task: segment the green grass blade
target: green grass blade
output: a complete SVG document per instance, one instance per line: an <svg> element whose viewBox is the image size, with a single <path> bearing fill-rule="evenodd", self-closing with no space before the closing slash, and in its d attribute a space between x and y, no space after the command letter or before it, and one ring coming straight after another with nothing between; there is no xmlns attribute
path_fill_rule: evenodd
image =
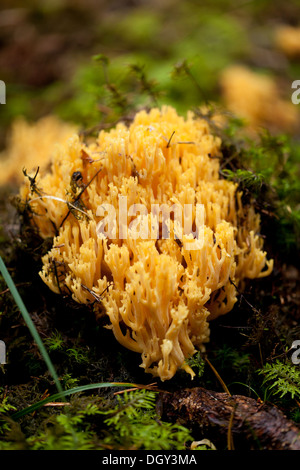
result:
<svg viewBox="0 0 300 470"><path fill-rule="evenodd" d="M119 382L105 382L99 383L91 384L80 386L54 394L38 402L34 403L34 404L15 413L10 417L15 420L16 420L22 417L27 414L35 411L46 404L73 394L95 389L110 387L134 387L141 388L141 386L136 384Z"/></svg>
<svg viewBox="0 0 300 470"><path fill-rule="evenodd" d="M251 390L257 397L257 398L261 399L260 398L257 392L251 387L247 384L245 384L241 382L232 382L230 385L230 386L236 384L242 385L248 388L248 390Z"/></svg>
<svg viewBox="0 0 300 470"><path fill-rule="evenodd" d="M18 306L26 324L30 331L38 347L47 366L49 371L54 379L58 392L61 393L63 392L60 382L50 358L46 349L26 308L21 297L0 255L0 270L5 281L17 305Z"/></svg>

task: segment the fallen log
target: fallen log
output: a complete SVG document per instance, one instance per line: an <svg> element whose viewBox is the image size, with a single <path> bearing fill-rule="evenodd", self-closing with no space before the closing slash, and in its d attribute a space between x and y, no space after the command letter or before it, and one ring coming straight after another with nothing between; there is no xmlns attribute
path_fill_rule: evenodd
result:
<svg viewBox="0 0 300 470"><path fill-rule="evenodd" d="M300 429L291 421L275 406L248 397L206 390L200 387L180 390L171 393L161 392L158 401L158 406L162 419L179 423L193 430L193 436L197 439L207 438L213 442L217 449L222 450L228 449L243 450L300 450Z"/></svg>

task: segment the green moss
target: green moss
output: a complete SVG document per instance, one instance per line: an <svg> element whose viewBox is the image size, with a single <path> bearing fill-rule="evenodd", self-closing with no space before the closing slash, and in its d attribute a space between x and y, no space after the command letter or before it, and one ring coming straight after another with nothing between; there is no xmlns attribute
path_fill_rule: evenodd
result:
<svg viewBox="0 0 300 470"><path fill-rule="evenodd" d="M156 393L144 389L139 391L125 392L121 395L117 395L116 404L112 407L108 407L106 402L99 397L95 396L75 398L65 405L63 411L56 411L49 417L41 422L37 427L34 434L28 435L13 423L9 425L4 419L1 430L4 437L0 445L0 449L47 450L104 450L108 448L112 449L157 450L184 450L192 440L189 430L182 426L161 421L155 411ZM15 408L9 405L5 398L0 406L0 410L5 416Z"/></svg>

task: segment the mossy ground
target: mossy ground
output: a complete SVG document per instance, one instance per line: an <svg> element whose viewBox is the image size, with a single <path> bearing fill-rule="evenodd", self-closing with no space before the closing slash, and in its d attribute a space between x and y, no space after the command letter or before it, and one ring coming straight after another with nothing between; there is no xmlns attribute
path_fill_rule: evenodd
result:
<svg viewBox="0 0 300 470"><path fill-rule="evenodd" d="M1 147L5 147L5 136L14 118L21 114L32 120L51 112L67 120L79 123L84 132L112 125L121 118L129 119L138 107L169 103L182 112L203 105L203 96L210 102L221 104L217 75L227 65L238 62L266 71L281 83L284 96L289 99L291 81L300 78L300 60L288 60L272 47L272 26L278 23L294 24L298 9L297 2L263 1L237 5L235 1L190 2L156 2L150 8L139 2L103 2L103 9L94 8L93 3L66 1L42 4L32 1L27 9L11 11L12 19L18 26L23 43L12 37L9 20L1 34L0 62L5 76L0 77L8 83L7 104L0 116L1 128L0 137ZM256 397L273 402L291 419L300 424L299 402L289 396L273 396L257 371L278 358L286 363L291 364L291 343L300 338L299 287L299 210L300 198L299 167L300 155L299 134L281 137L268 136L240 151L240 142L236 137L237 121L232 121L228 132L224 136L224 164L229 154L236 151L236 157L225 166L231 173L226 176L236 178L245 190L255 195L255 203L261 214L266 249L275 262L274 272L269 278L249 282L231 313L211 323L211 340L207 347L207 357L232 393ZM41 255L47 248L47 242L43 242L24 224L11 200L18 189L12 186L0 188L0 252L41 337L45 344L64 388L90 383L118 381L148 385L155 381L158 387L169 390L200 385L212 390L223 390L220 381L208 364L199 359L200 376L192 381L181 371L169 383L161 383L145 373L139 366L139 356L121 347L104 326L106 319L96 322L92 307L77 306L68 298L63 298L50 292L38 277ZM0 401L6 400L19 411L56 391L55 384L2 277L0 277L0 339L6 343L8 363L0 368ZM69 448L65 440L67 425L50 420L65 414L65 409L52 406L40 410L23 418L20 425L7 421L8 429L0 437L10 448L31 449L52 422L52 437L63 448ZM115 406L114 389L104 389L70 398L72 420L89 404ZM101 448L108 431L102 421L91 423L85 414L85 425L72 423L85 433L87 447ZM108 445L131 448L130 441L126 440ZM200 432L192 438L199 440L206 437ZM260 177L252 180L245 171Z"/></svg>

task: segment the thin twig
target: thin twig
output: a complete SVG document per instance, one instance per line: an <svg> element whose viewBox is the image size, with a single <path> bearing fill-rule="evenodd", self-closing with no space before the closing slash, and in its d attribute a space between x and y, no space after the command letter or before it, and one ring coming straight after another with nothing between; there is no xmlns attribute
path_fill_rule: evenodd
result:
<svg viewBox="0 0 300 470"><path fill-rule="evenodd" d="M22 283L16 284L16 287L20 287L26 285L30 285L30 283L28 282L24 282ZM8 288L6 289L1 292L0 291L0 295L3 295L10 291L10 289Z"/></svg>
<svg viewBox="0 0 300 470"><path fill-rule="evenodd" d="M231 413L228 427L227 436L227 444L228 450L234 450L234 445L232 431L234 415L235 411L237 407L237 404L235 404Z"/></svg>
<svg viewBox="0 0 300 470"><path fill-rule="evenodd" d="M174 130L170 137L167 144L166 148L169 148L170 146L171 141L173 136L174 136L175 132Z"/></svg>
<svg viewBox="0 0 300 470"><path fill-rule="evenodd" d="M79 200L83 193L97 176L102 170L104 168L100 168L91 179L84 187L80 192L78 196L74 199L73 203L75 203ZM62 221L60 225L60 227L62 226L65 221L68 217L71 212L69 208L68 212ZM79 210L78 208L77 210ZM83 212L82 210L81 212Z"/></svg>
<svg viewBox="0 0 300 470"><path fill-rule="evenodd" d="M66 203L67 205L72 207L72 209L76 210L82 213L88 217L91 218L86 212L81 209L77 207L71 203L70 202L58 197L49 195L43 195L29 200L28 203L30 203L43 198L52 199L61 202ZM76 201L77 200L73 201L76 202Z"/></svg>

